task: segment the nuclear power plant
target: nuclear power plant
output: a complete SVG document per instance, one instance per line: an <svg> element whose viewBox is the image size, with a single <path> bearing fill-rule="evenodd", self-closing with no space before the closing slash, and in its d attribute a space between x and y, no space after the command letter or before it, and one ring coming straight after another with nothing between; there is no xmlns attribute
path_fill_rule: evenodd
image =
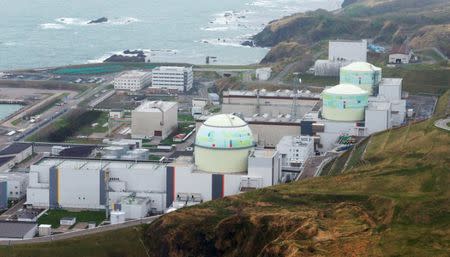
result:
<svg viewBox="0 0 450 257"><path fill-rule="evenodd" d="M234 112L197 116L193 151L172 158L156 161L107 159L44 158L30 167L26 204L34 207L45 208L70 208L100 210L105 209L121 219L142 218L149 214L169 212L187 206L285 182L300 177L306 168L308 160L313 155L324 156L329 152L335 152L351 138L356 140L403 123L406 115L406 105L402 95L402 79L381 77L381 69L365 62L354 62L340 69L340 84L324 89L320 95L304 90L289 90L270 92L265 90L245 91L228 91L224 96L224 110ZM133 112L133 130L132 134L139 134L140 138L159 136L163 138L170 134L163 125L174 128L177 104L170 102L151 102L142 104L137 110L143 113L139 117ZM147 125L156 121L158 126L154 127ZM168 115L173 120L167 121Z"/></svg>

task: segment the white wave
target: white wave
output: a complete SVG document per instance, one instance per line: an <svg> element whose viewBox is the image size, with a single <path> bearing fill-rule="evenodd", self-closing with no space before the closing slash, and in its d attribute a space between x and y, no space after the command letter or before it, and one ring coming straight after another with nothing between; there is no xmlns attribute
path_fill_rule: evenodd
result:
<svg viewBox="0 0 450 257"><path fill-rule="evenodd" d="M245 41L244 40L238 39L221 38L219 39L203 39L200 41L196 41L199 42L214 45L221 46L225 46L242 47L248 47L241 44Z"/></svg>
<svg viewBox="0 0 450 257"><path fill-rule="evenodd" d="M110 20L109 19L107 23L109 24L116 25L123 25L137 22L141 21L139 19L132 17L122 17L118 18L115 18Z"/></svg>
<svg viewBox="0 0 450 257"><path fill-rule="evenodd" d="M7 47L12 46L17 46L18 44L18 43L10 41L6 42L0 42L0 45L7 46Z"/></svg>
<svg viewBox="0 0 450 257"><path fill-rule="evenodd" d="M54 30L64 29L65 27L64 25L56 23L43 23L45 24L40 24L40 27L43 29L56 29Z"/></svg>
<svg viewBox="0 0 450 257"><path fill-rule="evenodd" d="M201 30L208 31L226 31L230 29L232 27L228 26L220 26L216 27L202 27Z"/></svg>
<svg viewBox="0 0 450 257"><path fill-rule="evenodd" d="M67 25L76 25L80 26L91 25L96 25L94 24L90 24L89 22L95 19L70 18L72 17L61 17L54 20L58 22ZM122 25L130 24L133 23L141 21L140 20L136 18L132 17L120 17L116 18L112 18L107 20L109 21L102 23L96 23L99 24Z"/></svg>
<svg viewBox="0 0 450 257"><path fill-rule="evenodd" d="M68 25L88 25L88 24L90 20L81 19L79 18L62 17L60 18L55 19L55 21Z"/></svg>

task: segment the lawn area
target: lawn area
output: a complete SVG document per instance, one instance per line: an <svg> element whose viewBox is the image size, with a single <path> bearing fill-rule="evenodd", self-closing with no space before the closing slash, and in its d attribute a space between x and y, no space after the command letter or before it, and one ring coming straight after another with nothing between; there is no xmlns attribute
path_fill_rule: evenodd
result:
<svg viewBox="0 0 450 257"><path fill-rule="evenodd" d="M180 114L179 112L178 117L178 121L181 122L193 122L195 121L193 116L190 114Z"/></svg>
<svg viewBox="0 0 450 257"><path fill-rule="evenodd" d="M302 84L305 84L311 86L318 86L322 87L329 86L333 86L339 84L339 78L337 77L320 76L316 76L312 74L301 74L300 77L302 80ZM284 82L288 83L292 83L293 81L293 74L289 74L284 80ZM298 83L298 79L296 79L295 83Z"/></svg>
<svg viewBox="0 0 450 257"><path fill-rule="evenodd" d="M0 256L3 257L85 257L141 257L146 256L146 250L141 242L143 231L143 227L133 227L92 235L60 241L56 241L49 243L44 243L23 245L5 246L0 246Z"/></svg>
<svg viewBox="0 0 450 257"><path fill-rule="evenodd" d="M89 135L93 133L104 133L108 131L108 126L104 127L102 126L106 123L108 123L109 118L109 114L106 112L101 112L101 113L97 118L97 119L93 121L89 124L87 124L80 128L77 134L84 135ZM92 123L93 125L94 123L98 123L99 124L95 127L92 127Z"/></svg>
<svg viewBox="0 0 450 257"><path fill-rule="evenodd" d="M38 224L48 224L52 225L52 228L56 228L60 226L60 219L64 217L76 217L78 222L86 222L95 221L97 225L101 223L105 218L105 211L88 211L72 212L65 210L49 210L43 215L38 219Z"/></svg>

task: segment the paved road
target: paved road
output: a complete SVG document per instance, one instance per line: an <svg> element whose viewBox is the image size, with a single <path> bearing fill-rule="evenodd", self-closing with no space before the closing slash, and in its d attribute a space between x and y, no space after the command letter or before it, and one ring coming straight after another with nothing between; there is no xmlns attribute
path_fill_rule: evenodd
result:
<svg viewBox="0 0 450 257"><path fill-rule="evenodd" d="M29 244L49 242L58 241L73 238L95 234L103 232L111 231L124 228L136 226L142 224L149 224L161 216L159 215L136 220L130 221L120 224L114 225L108 225L97 227L92 229L88 229L70 232L56 235L41 237L37 237L32 239L26 240L1 241L0 240L0 245L10 245Z"/></svg>

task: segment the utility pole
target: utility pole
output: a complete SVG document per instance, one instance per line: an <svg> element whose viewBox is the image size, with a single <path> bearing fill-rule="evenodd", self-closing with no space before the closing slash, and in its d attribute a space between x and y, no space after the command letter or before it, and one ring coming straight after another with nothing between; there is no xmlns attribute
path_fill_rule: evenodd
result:
<svg viewBox="0 0 450 257"><path fill-rule="evenodd" d="M291 113L293 118L296 118L297 116L297 110L296 105L297 107L298 92L298 88L301 83L301 78L298 77L300 74L299 72L294 72L293 75L294 76L293 81L293 92L294 96L293 97L292 108ZM298 85L297 83L297 79L298 78Z"/></svg>

